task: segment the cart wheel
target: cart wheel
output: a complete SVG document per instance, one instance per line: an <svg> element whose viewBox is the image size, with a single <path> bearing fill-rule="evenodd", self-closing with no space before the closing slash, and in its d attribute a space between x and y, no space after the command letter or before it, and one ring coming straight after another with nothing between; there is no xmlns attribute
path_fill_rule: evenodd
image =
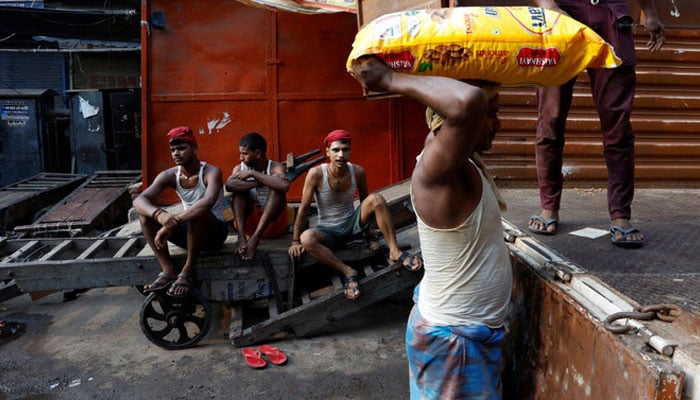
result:
<svg viewBox="0 0 700 400"><path fill-rule="evenodd" d="M149 293L146 293L144 290L144 286L146 285L133 285L133 286L139 293L145 297L146 295L147 297Z"/></svg>
<svg viewBox="0 0 700 400"><path fill-rule="evenodd" d="M206 336L211 324L212 316L211 306L198 290L193 288L192 292L184 298L176 298L167 294L165 290L150 293L142 305L140 315L142 331L150 341L159 346L168 350L183 349L193 346Z"/></svg>

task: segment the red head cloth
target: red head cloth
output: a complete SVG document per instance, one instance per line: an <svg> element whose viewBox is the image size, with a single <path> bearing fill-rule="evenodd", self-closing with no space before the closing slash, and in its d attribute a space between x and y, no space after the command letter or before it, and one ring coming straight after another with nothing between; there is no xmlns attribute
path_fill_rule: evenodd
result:
<svg viewBox="0 0 700 400"><path fill-rule="evenodd" d="M346 130L339 129L330 132L325 136L324 140L324 144L327 149L334 141L343 140L351 141L352 137L350 133Z"/></svg>
<svg viewBox="0 0 700 400"><path fill-rule="evenodd" d="M189 143L197 147L197 141L190 128L186 126L181 126L172 129L167 133L168 141L170 142L177 139L178 140Z"/></svg>

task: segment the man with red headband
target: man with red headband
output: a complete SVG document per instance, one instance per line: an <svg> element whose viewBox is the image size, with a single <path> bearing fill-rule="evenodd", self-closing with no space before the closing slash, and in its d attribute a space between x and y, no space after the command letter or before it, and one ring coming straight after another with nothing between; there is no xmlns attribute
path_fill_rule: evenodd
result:
<svg viewBox="0 0 700 400"><path fill-rule="evenodd" d="M138 213L143 233L162 268L154 282L144 287L145 292L163 289L169 286L168 294L179 297L189 294L195 282L195 262L200 251L215 251L221 247L228 235L228 226L224 220L223 211L227 206L223 194L222 173L219 167L199 160L197 156L198 147L196 139L191 130L184 126L171 129L167 136L171 155L176 165L158 174L151 185L133 200L133 205ZM162 193L169 189L175 190L182 202L183 210L177 214L169 212L160 207L157 202ZM181 271L177 273L168 249L167 241L187 250L187 257Z"/></svg>
<svg viewBox="0 0 700 400"><path fill-rule="evenodd" d="M347 130L335 130L325 135L324 144L329 162L312 168L306 176L300 205L295 222L292 243L289 252L290 257L298 260L305 250L319 262L340 272L344 277L345 296L349 299L357 299L360 295L360 288L357 271L337 258L332 251L361 235L368 227L373 216L388 245L390 259L395 262L401 262L408 270L417 271L422 267L422 259L418 256L401 251L397 245L395 232L386 200L378 193L368 194L365 170L360 166L349 162L352 136ZM318 223L316 227L301 231L308 221L308 214L312 199L315 199L318 210ZM359 193L360 207L354 208L354 194Z"/></svg>

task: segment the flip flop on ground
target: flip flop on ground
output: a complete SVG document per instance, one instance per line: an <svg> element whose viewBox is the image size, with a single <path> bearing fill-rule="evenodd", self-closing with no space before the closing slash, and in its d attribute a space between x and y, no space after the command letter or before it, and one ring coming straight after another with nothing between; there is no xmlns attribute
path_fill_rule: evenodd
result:
<svg viewBox="0 0 700 400"><path fill-rule="evenodd" d="M168 291L168 295L180 298L189 295L195 282L194 279L185 273L180 273L177 280L173 283Z"/></svg>
<svg viewBox="0 0 700 400"><path fill-rule="evenodd" d="M530 218L530 222L528 225L528 229L532 232L537 234L548 235L553 235L557 233L558 224L558 220L555 218L549 219L545 219L538 215L532 215ZM530 224L534 221L540 222L543 226L543 228L535 228ZM552 230L547 229L551 226L553 226Z"/></svg>
<svg viewBox="0 0 700 400"><path fill-rule="evenodd" d="M360 286L357 275L344 276L344 289L346 298L352 300L359 298L361 293ZM353 294L348 294L350 290Z"/></svg>
<svg viewBox="0 0 700 400"><path fill-rule="evenodd" d="M246 362L248 366L254 369L260 369L266 367L267 363L262 357L261 353L257 350L251 347L241 349L241 352L244 357Z"/></svg>
<svg viewBox="0 0 700 400"><path fill-rule="evenodd" d="M626 229L616 225L611 225L610 228L611 242L616 245L620 247L629 248L638 248L642 246L644 242L644 239L638 240L629 240L628 237L630 234L637 233L641 233L638 229L633 227ZM618 233L621 234L621 238L618 240Z"/></svg>
<svg viewBox="0 0 700 400"><path fill-rule="evenodd" d="M414 272L419 271L423 266L423 261L422 257L418 254L413 255L407 252L408 251L403 251L399 258L395 260L390 261L395 264L400 262L402 266L409 271Z"/></svg>
<svg viewBox="0 0 700 400"><path fill-rule="evenodd" d="M170 285L175 279L170 276L164 272L160 272L155 280L151 283L149 289L144 286L143 293L145 294L163 289Z"/></svg>
<svg viewBox="0 0 700 400"><path fill-rule="evenodd" d="M266 344L259 346L258 351L264 355L273 365L284 365L287 361L287 355L280 351L279 348L275 347Z"/></svg>

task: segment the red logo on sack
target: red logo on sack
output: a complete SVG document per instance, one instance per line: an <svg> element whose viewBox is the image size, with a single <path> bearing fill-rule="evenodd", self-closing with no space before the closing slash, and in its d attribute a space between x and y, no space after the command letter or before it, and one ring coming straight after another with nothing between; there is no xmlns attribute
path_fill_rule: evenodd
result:
<svg viewBox="0 0 700 400"><path fill-rule="evenodd" d="M384 60L389 67L394 70L411 70L415 63L416 59L410 51L406 50L398 53L378 53L375 55Z"/></svg>
<svg viewBox="0 0 700 400"><path fill-rule="evenodd" d="M518 52L516 56L516 61L519 66L524 67L535 67L539 68L546 67L554 67L558 65L561 59L561 54L557 48L538 49L534 48L523 47Z"/></svg>

